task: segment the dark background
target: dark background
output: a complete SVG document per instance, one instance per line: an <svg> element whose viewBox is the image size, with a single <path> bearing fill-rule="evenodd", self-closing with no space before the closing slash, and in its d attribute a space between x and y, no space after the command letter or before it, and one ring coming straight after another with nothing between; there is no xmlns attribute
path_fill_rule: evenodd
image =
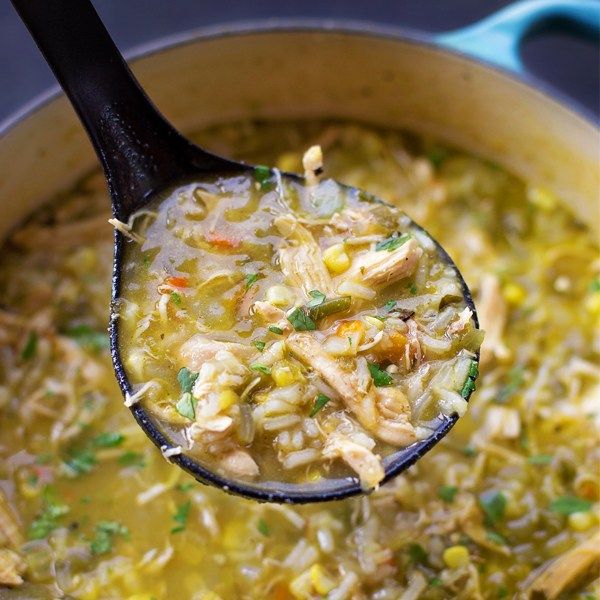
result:
<svg viewBox="0 0 600 600"><path fill-rule="evenodd" d="M133 47L171 34L218 23L273 17L345 18L436 32L448 30L468 24L510 3L505 0L323 0L319 2L304 0L95 0L94 4L121 50L126 52ZM523 57L530 71L556 88L560 89L596 115L600 113L600 57L597 40L579 38L567 28L558 26L551 30L537 34L526 41L523 48ZM21 105L54 84L53 77L8 0L3 0L0 7L0 121Z"/></svg>

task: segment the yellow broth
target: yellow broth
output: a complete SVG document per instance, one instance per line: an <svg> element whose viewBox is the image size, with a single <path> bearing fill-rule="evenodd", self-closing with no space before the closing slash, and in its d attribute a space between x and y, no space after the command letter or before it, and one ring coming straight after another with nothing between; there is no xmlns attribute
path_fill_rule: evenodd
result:
<svg viewBox="0 0 600 600"><path fill-rule="evenodd" d="M477 372L476 354L481 340L465 302L460 277L425 232L414 225L403 212L361 192L346 189L328 178L305 185L262 167L255 172L191 183L152 203L135 217L134 239L128 242L119 307L120 352L136 396L176 433L178 446L227 477L296 483L317 482L321 477L358 475L365 490L377 486L384 474L381 457L433 434L439 415L464 414Z"/></svg>
<svg viewBox="0 0 600 600"><path fill-rule="evenodd" d="M0 565L2 598L22 598L229 599L291 600L309 598L389 600L407 593L427 600L525 597L533 589L542 597L584 600L597 597L598 464L598 319L600 308L597 239L547 191L527 184L480 159L407 134L342 123L311 123L237 124L199 133L198 141L219 152L257 163L276 164L283 170L299 170L302 151L313 142L323 145L329 176L366 189L407 210L451 252L474 292L487 337L483 344L480 383L467 412L448 437L406 473L367 497L316 506L280 507L245 501L197 484L166 462L134 423L114 381L106 343L112 239L105 185L98 173L54 201L15 232L3 248L0 260Z"/></svg>

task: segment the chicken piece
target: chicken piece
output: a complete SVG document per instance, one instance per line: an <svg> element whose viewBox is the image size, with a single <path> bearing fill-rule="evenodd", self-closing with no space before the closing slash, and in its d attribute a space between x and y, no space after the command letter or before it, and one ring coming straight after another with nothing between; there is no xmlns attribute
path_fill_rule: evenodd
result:
<svg viewBox="0 0 600 600"><path fill-rule="evenodd" d="M359 477L362 489L366 491L378 487L379 482L382 480L385 474L381 458L373 453L367 448L353 441L346 436L339 433L333 432L327 439L323 451L323 457L327 459L341 458L345 462L356 472Z"/></svg>
<svg viewBox="0 0 600 600"><path fill-rule="evenodd" d="M19 585L23 583L23 579L21 576L26 569L27 565L25 561L17 552L5 548L0 550L0 585L15 586Z"/></svg>
<svg viewBox="0 0 600 600"><path fill-rule="evenodd" d="M377 430L378 437L384 441L395 446L402 447L410 445L416 441L416 434L415 429L408 419L411 412L410 406L406 397L400 389L393 387L383 387L375 389L375 394L377 399L376 406L383 419L380 420Z"/></svg>
<svg viewBox="0 0 600 600"><path fill-rule="evenodd" d="M507 306L502 294L498 277L488 274L483 277L480 286L479 299L477 303L479 320L481 327L486 333L481 349L480 358L482 365L487 364L495 358L502 361L510 357L510 352L504 343L502 339L508 316Z"/></svg>
<svg viewBox="0 0 600 600"><path fill-rule="evenodd" d="M413 237L392 251L384 250L379 251L369 250L356 256L352 266L347 274L348 279L360 280L366 286L387 285L409 276L413 273L423 252Z"/></svg>
<svg viewBox="0 0 600 600"><path fill-rule="evenodd" d="M457 334L463 332L465 328L471 319L473 312L469 307L466 307L458 316L447 328L447 334L450 335Z"/></svg>
<svg viewBox="0 0 600 600"><path fill-rule="evenodd" d="M304 175L307 185L312 186L319 183L320 176L323 170L323 157L322 150L320 145L313 145L304 154L302 160L304 171Z"/></svg>
<svg viewBox="0 0 600 600"><path fill-rule="evenodd" d="M265 322L278 327L284 332L288 332L291 331L291 325L286 316L286 313L280 309L267 302L261 301L255 301L252 307L252 311L257 315L261 317Z"/></svg>
<svg viewBox="0 0 600 600"><path fill-rule="evenodd" d="M242 450L235 450L222 458L219 465L230 475L243 479L255 479L259 474L259 468L255 461L251 457L248 453Z"/></svg>
<svg viewBox="0 0 600 600"><path fill-rule="evenodd" d="M292 333L287 340L288 348L297 358L309 366L321 376L323 380L337 392L348 409L355 415L362 426L377 437L396 446L405 446L415 441L416 437L414 428L408 421L408 403L402 407L406 412L396 414L393 418L387 418L378 412L378 403L382 403L381 407L387 414L391 414L391 405L399 406L399 397L393 391L381 388L374 389L369 378L365 385L365 378L360 367L360 356L357 362L358 372L350 372L343 369L333 357L326 353L314 336L304 333Z"/></svg>
<svg viewBox="0 0 600 600"><path fill-rule="evenodd" d="M200 371L202 365L208 361L213 360L219 351L226 350L242 361L247 361L256 353L255 348L237 343L212 340L201 334L196 334L187 340L181 347L179 351L179 355L181 363L191 370L196 372Z"/></svg>
<svg viewBox="0 0 600 600"><path fill-rule="evenodd" d="M12 509L4 492L0 488L0 546L9 546L15 549L20 547L25 542L24 538L22 528L18 521L15 513Z"/></svg>
<svg viewBox="0 0 600 600"><path fill-rule="evenodd" d="M280 267L286 278L287 284L302 289L308 299L311 290L318 290L330 297L334 294L333 282L323 260L321 249L310 232L291 215L284 215L275 219L274 223L279 231L287 240L287 245L279 249L278 258Z"/></svg>
<svg viewBox="0 0 600 600"><path fill-rule="evenodd" d="M597 576L597 572L600 565L600 535L597 534L553 560L541 574L537 576L528 589L529 597L533 600L553 600L557 598L567 590L577 585L586 579Z"/></svg>

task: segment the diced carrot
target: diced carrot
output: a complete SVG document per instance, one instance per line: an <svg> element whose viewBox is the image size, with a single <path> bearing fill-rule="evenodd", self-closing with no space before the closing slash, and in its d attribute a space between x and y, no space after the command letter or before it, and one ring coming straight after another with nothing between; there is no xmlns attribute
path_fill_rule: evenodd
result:
<svg viewBox="0 0 600 600"><path fill-rule="evenodd" d="M270 600L293 600L294 596L290 592L288 588L285 584L281 583L277 583L271 590L269 597Z"/></svg>
<svg viewBox="0 0 600 600"><path fill-rule="evenodd" d="M356 333L360 334L360 338L362 338L366 331L366 326L362 321L358 320L350 320L348 321L344 321L340 323L336 330L337 335L342 336L350 335Z"/></svg>
<svg viewBox="0 0 600 600"><path fill-rule="evenodd" d="M381 342L370 350L377 358L380 361L389 361L396 363L403 358L407 341L406 336L397 331L393 331L386 334Z"/></svg>
<svg viewBox="0 0 600 600"><path fill-rule="evenodd" d="M167 284L173 287L178 287L183 288L189 286L189 281L188 277L182 276L170 276L165 279Z"/></svg>
<svg viewBox="0 0 600 600"><path fill-rule="evenodd" d="M206 237L206 239L210 244L218 248L227 249L237 248L240 244L239 240L232 239L225 236L225 235L214 232L210 232Z"/></svg>

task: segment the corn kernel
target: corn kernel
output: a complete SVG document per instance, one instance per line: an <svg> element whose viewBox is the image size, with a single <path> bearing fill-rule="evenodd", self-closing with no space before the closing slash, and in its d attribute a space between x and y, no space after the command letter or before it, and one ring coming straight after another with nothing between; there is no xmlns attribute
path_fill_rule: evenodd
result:
<svg viewBox="0 0 600 600"><path fill-rule="evenodd" d="M588 511L589 512L576 512L569 515L568 519L568 523L571 529L578 531L584 531L590 528L594 523L594 518L592 513Z"/></svg>
<svg viewBox="0 0 600 600"><path fill-rule="evenodd" d="M468 549L464 546L460 545L456 545L446 549L443 554L443 560L447 566L454 569L466 566L470 563L470 557Z"/></svg>
<svg viewBox="0 0 600 600"><path fill-rule="evenodd" d="M557 198L549 191L543 188L535 187L530 187L527 191L527 198L530 203L544 210L549 211L555 208L557 204Z"/></svg>
<svg viewBox="0 0 600 600"><path fill-rule="evenodd" d="M221 410L225 410L235 404L239 401L239 397L237 393L230 389L226 389L221 391L219 395L219 407Z"/></svg>
<svg viewBox="0 0 600 600"><path fill-rule="evenodd" d="M289 590L296 600L309 600L312 596L312 585L310 571L307 570L299 575L289 583Z"/></svg>
<svg viewBox="0 0 600 600"><path fill-rule="evenodd" d="M504 297L509 304L520 305L525 300L526 294L524 289L520 285L513 283L509 283L504 286L503 293Z"/></svg>
<svg viewBox="0 0 600 600"><path fill-rule="evenodd" d="M275 285L268 288L266 294L266 301L274 306L285 307L292 305L294 303L295 299L293 292L287 287L283 285Z"/></svg>
<svg viewBox="0 0 600 600"><path fill-rule="evenodd" d="M344 272L350 267L350 259L347 253L346 253L344 245L340 243L329 247L323 253L323 259L326 266L331 273L338 274Z"/></svg>
<svg viewBox="0 0 600 600"><path fill-rule="evenodd" d="M303 379L303 377L298 368L285 361L280 361L273 366L271 370L271 376L273 380L278 387L285 387Z"/></svg>
<svg viewBox="0 0 600 600"><path fill-rule="evenodd" d="M321 565L315 563L310 569L310 576L311 582L316 592L317 592L321 595L326 595L335 587L335 583L327 574Z"/></svg>

